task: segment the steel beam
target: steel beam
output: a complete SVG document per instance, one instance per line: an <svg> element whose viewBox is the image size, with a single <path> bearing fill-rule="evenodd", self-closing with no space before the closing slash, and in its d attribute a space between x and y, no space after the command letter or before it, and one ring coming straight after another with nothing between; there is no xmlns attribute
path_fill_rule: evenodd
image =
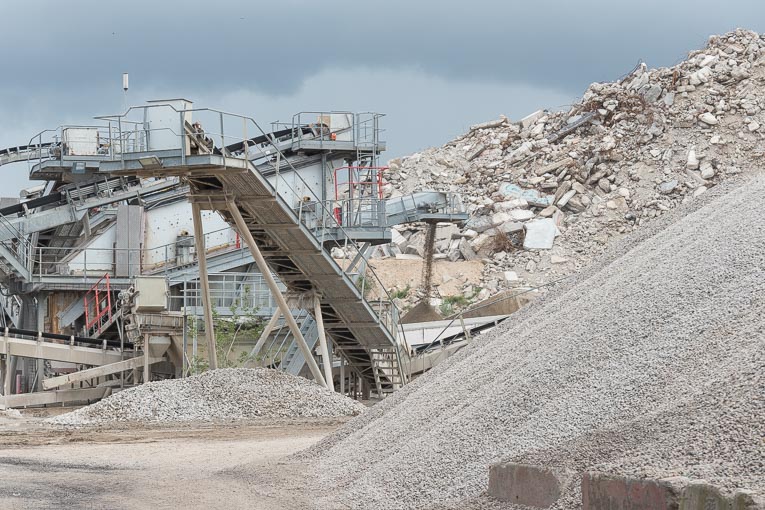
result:
<svg viewBox="0 0 765 510"><path fill-rule="evenodd" d="M111 394L111 387L97 387L95 388L59 390L18 394L16 395L5 395L2 400L5 406L10 408L51 404L56 404L77 401L91 401L101 399Z"/></svg>
<svg viewBox="0 0 765 510"><path fill-rule="evenodd" d="M0 354L8 356L17 356L38 359L43 359L81 364L94 366L98 366L121 361L121 354L116 351L108 351L97 348L76 346L18 338L7 336L0 336Z"/></svg>
<svg viewBox="0 0 765 510"><path fill-rule="evenodd" d="M278 287L271 273L271 271L258 247L237 206L232 200L228 205L229 211L235 222L240 234L248 246L258 267L259 268L291 331L303 355L316 382L327 388L327 383L322 375L320 370L294 318L284 297Z"/></svg>
<svg viewBox="0 0 765 510"><path fill-rule="evenodd" d="M43 380L42 385L43 389L48 390L69 384L121 372L142 366L144 362L144 356L137 357L122 361L88 369ZM150 364L162 361L162 358L149 359Z"/></svg>

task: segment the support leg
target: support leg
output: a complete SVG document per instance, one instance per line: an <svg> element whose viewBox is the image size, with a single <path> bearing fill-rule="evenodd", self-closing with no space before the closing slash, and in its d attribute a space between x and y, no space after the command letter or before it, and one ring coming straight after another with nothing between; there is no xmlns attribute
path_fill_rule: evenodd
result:
<svg viewBox="0 0 765 510"><path fill-rule="evenodd" d="M205 326L205 333L207 345L209 364L210 369L213 370L217 368L217 356L210 290L206 260L206 249L201 214L201 209L199 204L193 203L192 208L195 238L200 280L202 291Z"/></svg>
<svg viewBox="0 0 765 510"><path fill-rule="evenodd" d="M327 387L334 391L332 368L332 361L329 355L328 345L324 327L322 312L319 298L314 298L314 317L317 323L318 334L323 365L325 381L327 382Z"/></svg>
<svg viewBox="0 0 765 510"><path fill-rule="evenodd" d="M0 380L5 381L5 375L7 371L7 365L6 358L2 358L1 360L0 358ZM5 394L5 386L3 383L3 387L0 390L4 396Z"/></svg>
<svg viewBox="0 0 765 510"><path fill-rule="evenodd" d="M339 357L340 361L340 392L341 394L345 394L345 361L342 355Z"/></svg>
<svg viewBox="0 0 765 510"><path fill-rule="evenodd" d="M277 308L273 315L265 327L255 346L253 348L250 353L250 357L256 356L262 348L268 338L272 332L281 316L281 311Z"/></svg>
<svg viewBox="0 0 765 510"><path fill-rule="evenodd" d="M245 241L249 248L251 253L288 325L290 330L298 345L315 380L322 386L327 387L327 384L294 318L284 297L278 287L271 273L271 271L257 245L238 208L232 200L227 206L235 222L240 234Z"/></svg>
<svg viewBox="0 0 765 510"><path fill-rule="evenodd" d="M17 357L15 356L7 355L6 368L4 384L4 395L10 395L14 393L13 389L15 382L15 378L17 366Z"/></svg>
<svg viewBox="0 0 765 510"><path fill-rule="evenodd" d="M151 376L149 362L149 347L150 349L149 342L150 338L148 334L144 334L144 343L143 347L144 359L143 371L144 383L151 382Z"/></svg>

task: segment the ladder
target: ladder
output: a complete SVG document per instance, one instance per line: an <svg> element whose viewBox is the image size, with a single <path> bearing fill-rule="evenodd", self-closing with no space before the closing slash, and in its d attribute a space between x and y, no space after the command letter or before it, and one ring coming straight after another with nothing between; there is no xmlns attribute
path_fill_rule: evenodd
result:
<svg viewBox="0 0 765 510"><path fill-rule="evenodd" d="M401 374L398 368L395 349L386 348L381 349L374 349L372 352L372 359L374 370L374 379L376 392L379 398L383 398L403 386Z"/></svg>

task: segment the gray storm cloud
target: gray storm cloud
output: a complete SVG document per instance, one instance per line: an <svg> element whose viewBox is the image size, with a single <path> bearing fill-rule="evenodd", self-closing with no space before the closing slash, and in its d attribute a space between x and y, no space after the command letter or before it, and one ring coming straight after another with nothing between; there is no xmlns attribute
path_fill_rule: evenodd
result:
<svg viewBox="0 0 765 510"><path fill-rule="evenodd" d="M417 2L413 1L360 2L351 0L256 2L236 0L169 2L139 0L123 3L84 0L76 2L5 0L3 4L3 29L0 34L0 145L25 143L34 132L66 122L83 122L94 114L112 113L121 107L120 73L131 72L130 102L168 95L203 99L206 106L221 107L261 117L267 122L302 109L358 108L387 111L391 156L442 143L468 125L502 113L513 116L542 107L556 107L574 100L590 82L617 79L642 58L651 66L670 65L683 58L688 51L703 46L709 34L726 32L738 26L765 31L765 3L760 0L733 0L723 3L707 0L625 2L612 0L462 1Z"/></svg>

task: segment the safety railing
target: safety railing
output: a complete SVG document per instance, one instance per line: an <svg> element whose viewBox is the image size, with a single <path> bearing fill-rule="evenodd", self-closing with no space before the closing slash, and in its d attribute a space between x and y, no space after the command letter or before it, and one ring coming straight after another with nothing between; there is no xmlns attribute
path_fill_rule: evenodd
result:
<svg viewBox="0 0 765 510"><path fill-rule="evenodd" d="M344 228L363 228L378 227L384 229L388 228L386 221L386 206L385 202L374 198L358 198L354 199L337 200L330 202L332 209L333 220L340 226Z"/></svg>
<svg viewBox="0 0 765 510"><path fill-rule="evenodd" d="M127 275L154 274L168 274L177 269L192 266L197 263L197 255L193 236L185 238L179 237L176 242L149 248L107 248L87 247L76 249L69 247L35 247L32 263L33 271L32 278L41 278L48 275L67 276L81 276L85 277L109 273L113 275L117 272L117 260L122 259L120 270ZM208 258L240 251L244 264L250 257L241 249L242 245L237 233L231 227L205 232L206 254Z"/></svg>
<svg viewBox="0 0 765 510"><path fill-rule="evenodd" d="M334 172L335 198L337 200L346 198L351 199L365 197L373 197L379 200L383 200L383 173L389 167L369 166L345 166L336 168Z"/></svg>
<svg viewBox="0 0 765 510"><path fill-rule="evenodd" d="M86 294L84 298L85 324L86 330L91 334L97 331L108 322L112 319L113 312L112 299L112 295L109 275L105 274L94 284Z"/></svg>
<svg viewBox="0 0 765 510"><path fill-rule="evenodd" d="M210 284L210 294L212 307L217 310L225 312L229 311L241 315L253 314L266 315L273 313L277 306L262 275L258 273L244 273L228 272L226 273L210 273L208 277ZM172 292L169 298L169 310L186 311L191 315L200 314L203 306L202 291L198 281L175 280L169 279L169 286L178 290ZM280 289L285 290L284 284L279 283Z"/></svg>

